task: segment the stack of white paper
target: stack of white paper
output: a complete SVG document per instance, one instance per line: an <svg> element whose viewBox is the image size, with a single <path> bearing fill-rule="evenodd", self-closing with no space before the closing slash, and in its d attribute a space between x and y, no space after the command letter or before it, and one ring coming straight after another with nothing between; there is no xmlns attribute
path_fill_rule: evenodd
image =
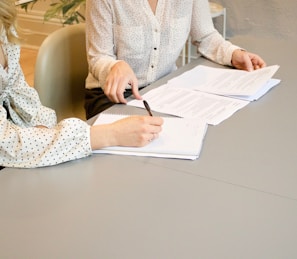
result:
<svg viewBox="0 0 297 259"><path fill-rule="evenodd" d="M199 118L204 120L211 125L217 125L248 104L253 101L258 99L281 81L271 78L278 69L277 65L264 68L250 72L235 69L215 68L200 65L171 80L166 84L152 90L141 96L148 101L152 110L186 118ZM129 105L144 108L142 101L137 100L133 100L127 103Z"/></svg>
<svg viewBox="0 0 297 259"><path fill-rule="evenodd" d="M145 156L158 157L171 158L188 159L193 160L198 158L203 144L203 140L207 129L207 123L197 120L167 117L164 117L164 123L158 138L154 140L144 147L122 147L118 146L105 148L94 151L94 153L102 153L126 155ZM97 119L94 125L110 123L125 117L126 115L106 114L102 113Z"/></svg>

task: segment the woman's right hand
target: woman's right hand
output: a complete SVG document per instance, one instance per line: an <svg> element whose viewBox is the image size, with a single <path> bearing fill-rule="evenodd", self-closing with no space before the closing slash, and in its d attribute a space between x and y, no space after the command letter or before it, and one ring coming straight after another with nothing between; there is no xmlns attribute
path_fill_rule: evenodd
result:
<svg viewBox="0 0 297 259"><path fill-rule="evenodd" d="M142 99L139 93L138 88L138 81L133 71L129 65L125 62L123 61L119 61L112 67L106 79L106 81L104 87L104 92L105 94L110 100L111 101L115 103L127 103L126 99L124 97L124 92L128 84L131 86L132 92L135 97L135 98L140 100Z"/></svg>
<svg viewBox="0 0 297 259"><path fill-rule="evenodd" d="M143 116L130 116L123 119L117 121L110 124L97 125L91 127L91 145L93 150L98 149L105 147L112 146L122 146L141 147L146 145L158 137L162 129L163 119L159 117Z"/></svg>

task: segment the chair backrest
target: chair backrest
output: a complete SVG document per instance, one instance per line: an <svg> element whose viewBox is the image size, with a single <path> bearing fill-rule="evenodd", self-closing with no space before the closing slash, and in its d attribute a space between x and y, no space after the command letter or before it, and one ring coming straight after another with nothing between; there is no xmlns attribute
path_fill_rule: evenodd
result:
<svg viewBox="0 0 297 259"><path fill-rule="evenodd" d="M70 25L57 30L52 33L44 40L39 49L35 65L34 80L34 86L39 94L42 104L55 110L57 114L58 120L70 117L77 117L85 120L84 101L84 96L85 82L88 72L88 67L86 54L85 31L85 24L77 24L75 25Z"/></svg>

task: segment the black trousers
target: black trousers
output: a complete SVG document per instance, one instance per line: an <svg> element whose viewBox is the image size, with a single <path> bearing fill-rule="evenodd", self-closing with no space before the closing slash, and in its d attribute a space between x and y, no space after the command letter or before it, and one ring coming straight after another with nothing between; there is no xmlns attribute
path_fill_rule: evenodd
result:
<svg viewBox="0 0 297 259"><path fill-rule="evenodd" d="M85 105L84 105L86 113L86 118L89 119L94 116L100 113L113 105L114 105L114 103L110 101L101 88L95 88L91 89L85 89ZM126 98L130 96L132 94L132 90L131 89L127 89L124 93L124 97Z"/></svg>

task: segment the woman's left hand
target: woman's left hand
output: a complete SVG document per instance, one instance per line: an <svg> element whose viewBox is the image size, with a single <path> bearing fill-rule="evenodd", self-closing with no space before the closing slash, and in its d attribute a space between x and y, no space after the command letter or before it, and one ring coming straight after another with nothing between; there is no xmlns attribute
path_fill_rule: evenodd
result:
<svg viewBox="0 0 297 259"><path fill-rule="evenodd" d="M234 67L238 69L244 70L251 71L265 67L266 65L265 61L259 56L253 53L248 52L240 49L236 49L232 54L232 58L231 62Z"/></svg>

